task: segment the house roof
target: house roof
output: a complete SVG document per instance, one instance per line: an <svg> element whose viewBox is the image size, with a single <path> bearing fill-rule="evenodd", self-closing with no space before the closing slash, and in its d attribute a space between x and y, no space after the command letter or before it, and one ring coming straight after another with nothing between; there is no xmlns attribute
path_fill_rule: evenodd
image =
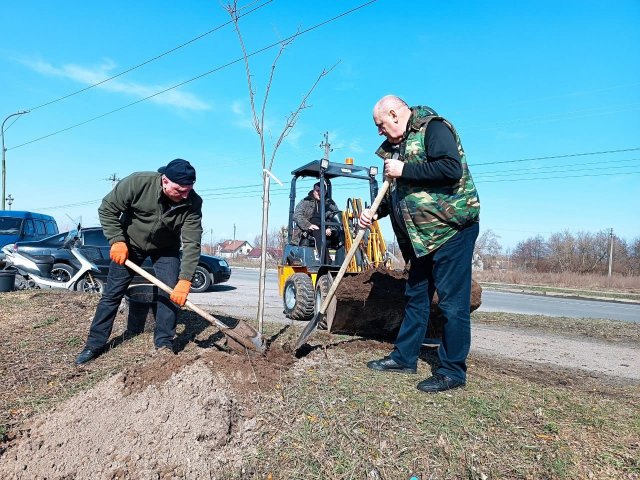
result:
<svg viewBox="0 0 640 480"><path fill-rule="evenodd" d="M227 240L218 244L220 252L231 253L235 252L249 242L240 240Z"/></svg>

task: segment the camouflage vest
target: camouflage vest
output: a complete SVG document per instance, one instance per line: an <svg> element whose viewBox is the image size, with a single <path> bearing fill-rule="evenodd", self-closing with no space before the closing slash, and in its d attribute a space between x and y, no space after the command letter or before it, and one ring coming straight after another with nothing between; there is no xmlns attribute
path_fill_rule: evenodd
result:
<svg viewBox="0 0 640 480"><path fill-rule="evenodd" d="M463 172L460 181L451 186L423 186L413 185L401 178L396 178L387 194L390 209L399 211L414 253L418 258L431 253L448 241L457 231L471 223L478 220L480 207L479 198L466 162L466 158L458 135L452 124L438 115L427 107L412 107L412 113L408 123L404 139L398 149L386 140L375 153L383 159L392 158L394 152L399 152L399 159L407 163L420 163L428 161L424 142L425 132L430 121L435 119L440 120L452 131L456 140ZM399 244L402 235L398 235Z"/></svg>

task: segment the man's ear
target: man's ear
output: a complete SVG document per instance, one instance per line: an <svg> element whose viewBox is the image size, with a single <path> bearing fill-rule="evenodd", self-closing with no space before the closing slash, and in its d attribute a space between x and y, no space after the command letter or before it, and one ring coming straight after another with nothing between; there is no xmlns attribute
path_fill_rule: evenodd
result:
<svg viewBox="0 0 640 480"><path fill-rule="evenodd" d="M389 110L389 115L394 123L397 123L398 121L398 116L395 110L394 109L390 109L392 110Z"/></svg>

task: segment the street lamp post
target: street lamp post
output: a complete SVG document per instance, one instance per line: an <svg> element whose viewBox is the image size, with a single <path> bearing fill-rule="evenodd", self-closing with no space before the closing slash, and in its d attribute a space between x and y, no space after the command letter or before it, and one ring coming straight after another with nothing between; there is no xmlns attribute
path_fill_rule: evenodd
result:
<svg viewBox="0 0 640 480"><path fill-rule="evenodd" d="M25 111L20 111L12 114L6 117L3 122L0 131L2 139L2 210L5 210L6 184L6 151L4 139L4 126L7 120L12 117L28 113L30 112L27 110Z"/></svg>

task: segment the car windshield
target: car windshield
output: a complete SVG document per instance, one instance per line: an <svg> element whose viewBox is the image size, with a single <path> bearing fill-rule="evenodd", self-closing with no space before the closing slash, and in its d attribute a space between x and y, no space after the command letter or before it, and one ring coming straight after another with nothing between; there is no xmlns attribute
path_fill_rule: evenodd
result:
<svg viewBox="0 0 640 480"><path fill-rule="evenodd" d="M0 217L0 234L11 235L16 235L20 233L23 219L19 218L11 217Z"/></svg>

